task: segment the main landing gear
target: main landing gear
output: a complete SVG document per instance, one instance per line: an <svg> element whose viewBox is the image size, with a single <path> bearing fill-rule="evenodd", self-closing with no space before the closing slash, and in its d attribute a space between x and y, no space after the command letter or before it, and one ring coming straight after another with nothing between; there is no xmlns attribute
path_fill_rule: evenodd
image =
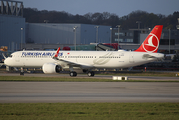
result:
<svg viewBox="0 0 179 120"><path fill-rule="evenodd" d="M92 77L96 74L92 71L90 71L86 74L90 77Z"/></svg>
<svg viewBox="0 0 179 120"><path fill-rule="evenodd" d="M77 75L78 74L74 71L72 71L68 74L72 77L76 77ZM90 72L87 72L87 75L90 77L92 77L96 74L92 71L88 71Z"/></svg>
<svg viewBox="0 0 179 120"><path fill-rule="evenodd" d="M69 75L72 77L76 77L77 75L77 74L74 70L73 72L73 67L71 66L69 67L70 71ZM92 77L96 74L92 71L88 71L88 69L84 69L83 71L85 74L86 72L89 77Z"/></svg>
<svg viewBox="0 0 179 120"><path fill-rule="evenodd" d="M87 69L83 69L83 73L88 73L86 74L90 77L92 77L96 74L94 72Z"/></svg>
<svg viewBox="0 0 179 120"><path fill-rule="evenodd" d="M73 71L68 74L72 77L76 77L77 75L78 74L74 71Z"/></svg>

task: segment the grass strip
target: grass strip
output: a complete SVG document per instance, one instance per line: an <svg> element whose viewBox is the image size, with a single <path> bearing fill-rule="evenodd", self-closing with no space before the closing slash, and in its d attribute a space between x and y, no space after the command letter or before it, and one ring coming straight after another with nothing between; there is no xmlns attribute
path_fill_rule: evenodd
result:
<svg viewBox="0 0 179 120"><path fill-rule="evenodd" d="M106 79L90 78L78 78L72 77L74 78L69 77L71 78L67 77L37 77L21 76L0 76L0 81L16 81L31 82L29 81L34 82L179 82L179 81L171 80L166 81L162 80L112 80L112 78L110 79Z"/></svg>
<svg viewBox="0 0 179 120"><path fill-rule="evenodd" d="M26 120L42 120L40 119L47 120L51 119L56 120L80 120L78 119L87 120L107 120L111 119L140 120L144 120L142 119L149 120L170 120L178 120L179 118L179 103L17 103L13 104L0 104L0 119L3 120L11 119Z"/></svg>
<svg viewBox="0 0 179 120"><path fill-rule="evenodd" d="M64 77L35 77L19 76L0 76L0 81L35 81L39 82L40 81L51 82L55 81L53 82L108 82L113 80L109 79L111 80L107 79L99 79L83 78L78 78L72 77L74 78Z"/></svg>
<svg viewBox="0 0 179 120"><path fill-rule="evenodd" d="M79 78L71 77L73 78L69 77L37 77L21 76L0 76L0 81L17 81L30 82L28 81L37 82L179 82L179 81L173 80L166 80L168 81L164 80L166 81L162 80L112 80L112 78L110 79L106 79L90 78Z"/></svg>
<svg viewBox="0 0 179 120"><path fill-rule="evenodd" d="M163 77L176 77L177 72L157 72L153 71L155 72L148 71L150 72L146 71L148 72L143 72L139 73L135 72L137 73L133 72L135 73L126 73L128 72L124 73L115 73L103 72L105 73L100 75L112 75L127 76L148 76Z"/></svg>

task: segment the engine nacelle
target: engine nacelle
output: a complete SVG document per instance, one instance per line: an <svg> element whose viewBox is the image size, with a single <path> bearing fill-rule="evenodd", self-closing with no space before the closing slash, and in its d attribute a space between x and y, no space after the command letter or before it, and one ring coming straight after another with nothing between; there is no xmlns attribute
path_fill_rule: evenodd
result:
<svg viewBox="0 0 179 120"><path fill-rule="evenodd" d="M59 73L62 69L62 67L53 63L45 63L42 67L43 72L46 73Z"/></svg>

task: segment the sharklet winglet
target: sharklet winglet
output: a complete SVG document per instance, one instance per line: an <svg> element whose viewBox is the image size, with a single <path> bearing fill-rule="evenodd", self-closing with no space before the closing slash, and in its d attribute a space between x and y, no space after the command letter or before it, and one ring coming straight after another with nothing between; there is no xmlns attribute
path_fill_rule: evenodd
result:
<svg viewBox="0 0 179 120"><path fill-rule="evenodd" d="M55 58L57 58L60 50L60 47L59 47L54 57Z"/></svg>

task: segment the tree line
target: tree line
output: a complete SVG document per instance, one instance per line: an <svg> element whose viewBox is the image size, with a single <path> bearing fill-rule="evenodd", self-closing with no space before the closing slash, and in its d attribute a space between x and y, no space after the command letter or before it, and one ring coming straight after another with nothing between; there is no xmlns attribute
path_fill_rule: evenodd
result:
<svg viewBox="0 0 179 120"><path fill-rule="evenodd" d="M93 13L87 13L83 15L77 15L79 14L73 15L64 11L51 11L43 10L39 11L38 9L34 8L24 8L23 16L26 18L26 22L33 23L42 23L46 22L51 23L75 23L86 24L101 25L105 25L109 26L116 27L116 25L121 25L121 28L124 29L133 29L138 28L138 23L137 25L136 21L140 21L140 28L152 28L156 25L164 25L164 29L176 29L176 25L178 24L179 12L177 11L167 16L160 14L149 13L144 11L138 10L139 11L134 11L129 14L125 16L120 17L117 15L113 13L106 12L100 13L99 12Z"/></svg>

